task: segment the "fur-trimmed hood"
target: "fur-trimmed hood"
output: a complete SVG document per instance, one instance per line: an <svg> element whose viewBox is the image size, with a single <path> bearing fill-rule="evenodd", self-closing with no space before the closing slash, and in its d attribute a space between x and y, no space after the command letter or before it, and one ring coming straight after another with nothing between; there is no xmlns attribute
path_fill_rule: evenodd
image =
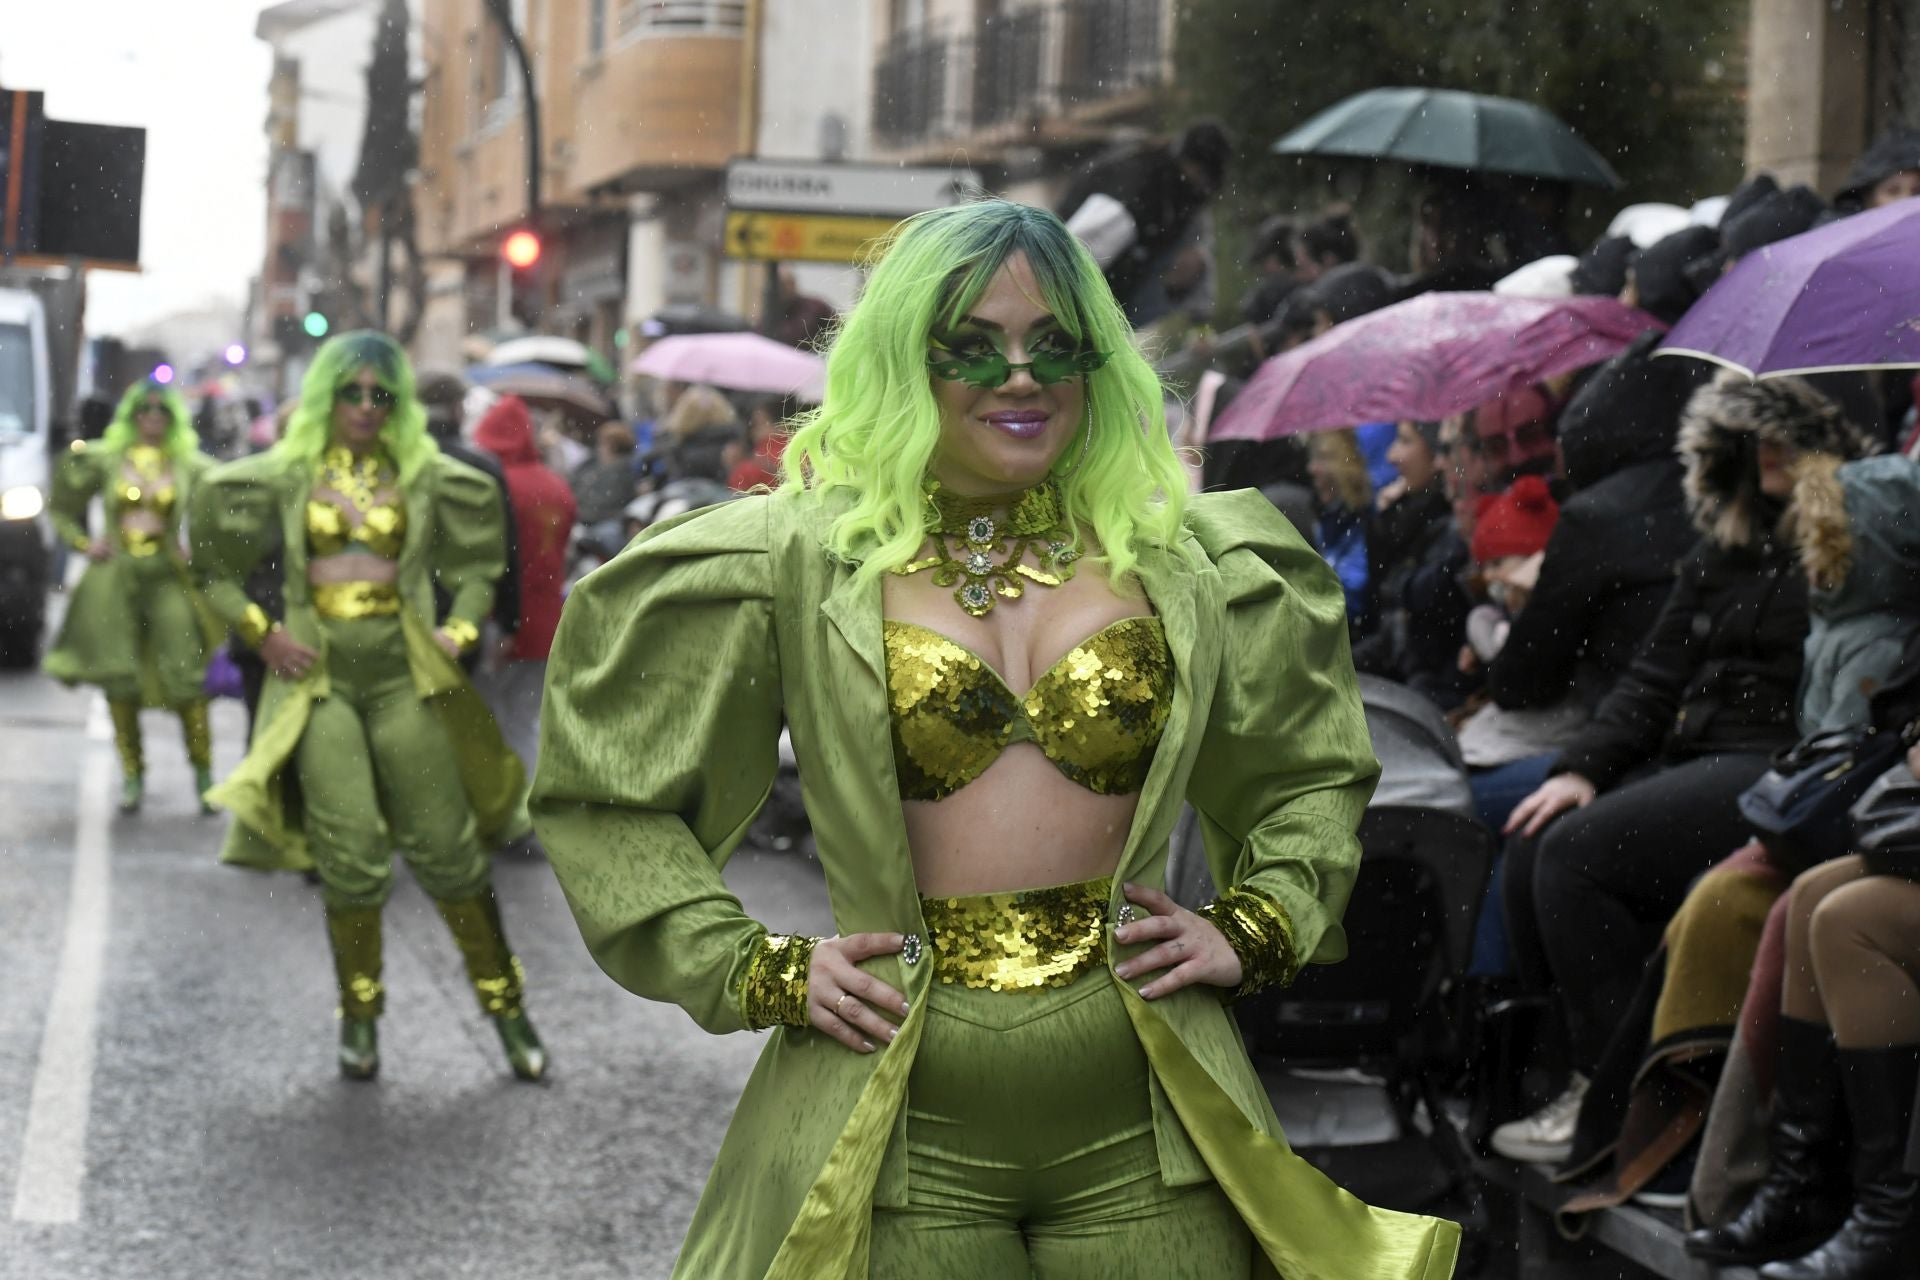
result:
<svg viewBox="0 0 1920 1280"><path fill-rule="evenodd" d="M1764 498L1758 486L1757 445L1763 439L1786 445L1801 455L1797 476L1815 472L1810 455L1829 455L1842 461L1868 456L1879 449L1871 437L1843 414L1837 405L1803 380L1791 377L1757 380L1729 370L1693 395L1682 417L1677 450L1685 466L1685 490L1692 520L1701 533L1726 549L1756 545L1772 534L1778 505Z"/></svg>

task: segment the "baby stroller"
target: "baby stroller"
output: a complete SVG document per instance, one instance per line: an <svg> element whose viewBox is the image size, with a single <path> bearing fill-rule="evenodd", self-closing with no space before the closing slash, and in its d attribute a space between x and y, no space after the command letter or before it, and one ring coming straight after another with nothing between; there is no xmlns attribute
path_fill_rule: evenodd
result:
<svg viewBox="0 0 1920 1280"><path fill-rule="evenodd" d="M1468 961L1476 918L1493 859L1493 838L1474 817L1467 774L1449 725L1426 697L1394 682L1362 675L1358 684L1382 776L1358 830L1363 851L1360 875L1344 917L1350 953L1341 964L1305 967L1292 987L1260 993L1234 1008L1257 1064L1294 1071L1357 1070L1380 1080L1401 1134L1423 1133L1448 1179L1437 1194L1458 1193L1480 1215L1478 1180L1472 1175L1470 1152L1439 1095L1438 1082L1457 1071L1461 1039L1449 1000ZM1176 828L1168 866L1169 893L1190 907L1214 897L1195 812L1187 811Z"/></svg>

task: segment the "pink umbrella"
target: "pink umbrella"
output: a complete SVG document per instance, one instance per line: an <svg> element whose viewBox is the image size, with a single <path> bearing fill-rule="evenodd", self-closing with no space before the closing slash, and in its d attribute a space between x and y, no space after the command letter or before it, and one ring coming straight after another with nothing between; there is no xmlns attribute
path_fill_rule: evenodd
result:
<svg viewBox="0 0 1920 1280"><path fill-rule="evenodd" d="M1651 315L1607 297L1535 298L1478 293L1427 293L1342 323L1308 343L1266 361L1217 422L1210 439L1264 439L1378 421L1436 420L1460 413L1531 384L1604 360L1624 349L1642 331L1663 326Z"/></svg>
<svg viewBox="0 0 1920 1280"><path fill-rule="evenodd" d="M630 366L631 371L670 381L707 384L734 390L789 395L816 403L822 398L826 364L821 357L746 331L669 336L653 342Z"/></svg>

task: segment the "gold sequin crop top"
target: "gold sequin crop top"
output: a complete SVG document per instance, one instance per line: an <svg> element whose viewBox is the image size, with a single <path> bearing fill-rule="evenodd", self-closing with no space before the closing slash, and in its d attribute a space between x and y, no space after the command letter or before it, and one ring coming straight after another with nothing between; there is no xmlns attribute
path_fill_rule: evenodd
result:
<svg viewBox="0 0 1920 1280"><path fill-rule="evenodd" d="M373 503L364 511L357 526L350 521L346 511L330 502L314 497L305 507L309 554L315 559L350 551L366 551L388 560L397 560L403 547L407 525L404 508L398 501Z"/></svg>
<svg viewBox="0 0 1920 1280"><path fill-rule="evenodd" d="M118 479L116 496L121 509L125 513L136 509L151 512L164 522L170 520L178 499L178 491L169 478L156 482L144 479L136 480L123 475Z"/></svg>
<svg viewBox="0 0 1920 1280"><path fill-rule="evenodd" d="M1099 794L1129 794L1142 787L1170 707L1174 674L1161 623L1155 616L1122 619L1086 638L1041 675L1025 696L1014 694L988 662L935 630L891 619L883 622L894 755L901 796L908 800L940 800L972 782L1013 742L1032 741L1067 778Z"/></svg>
<svg viewBox="0 0 1920 1280"><path fill-rule="evenodd" d="M170 521L179 496L167 455L157 447L136 443L128 448L114 485L114 495L123 513L138 510L152 513L165 523Z"/></svg>

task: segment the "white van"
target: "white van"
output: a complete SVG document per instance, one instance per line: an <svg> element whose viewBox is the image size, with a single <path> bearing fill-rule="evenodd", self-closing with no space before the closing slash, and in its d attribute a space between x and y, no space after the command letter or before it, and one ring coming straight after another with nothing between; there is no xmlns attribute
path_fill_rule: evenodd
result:
<svg viewBox="0 0 1920 1280"><path fill-rule="evenodd" d="M52 391L45 314L39 297L22 290L0 288L0 666L22 667L36 661L42 635L52 546L51 526L46 514L51 468L50 423Z"/></svg>

